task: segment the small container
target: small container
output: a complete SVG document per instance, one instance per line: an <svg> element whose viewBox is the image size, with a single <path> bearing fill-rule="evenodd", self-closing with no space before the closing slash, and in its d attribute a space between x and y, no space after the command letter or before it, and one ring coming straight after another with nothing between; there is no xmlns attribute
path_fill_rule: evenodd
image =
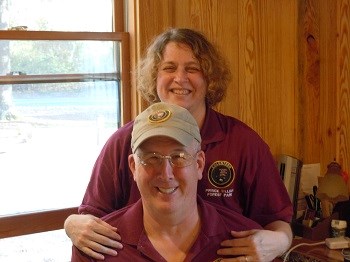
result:
<svg viewBox="0 0 350 262"><path fill-rule="evenodd" d="M341 236L345 237L345 234L347 226L347 222L344 220L332 220L331 223L332 233L332 237L341 237Z"/></svg>
<svg viewBox="0 0 350 262"><path fill-rule="evenodd" d="M344 258L344 262L350 262L350 249L343 249L342 252L342 254Z"/></svg>

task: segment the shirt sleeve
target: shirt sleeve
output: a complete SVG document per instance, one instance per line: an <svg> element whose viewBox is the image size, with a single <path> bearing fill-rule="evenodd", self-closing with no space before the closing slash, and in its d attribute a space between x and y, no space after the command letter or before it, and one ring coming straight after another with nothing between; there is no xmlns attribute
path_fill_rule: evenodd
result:
<svg viewBox="0 0 350 262"><path fill-rule="evenodd" d="M77 211L81 214L91 214L98 217L101 217L125 206L128 202L133 181L128 165L128 157L131 152L130 144L132 124L128 124L114 133L108 140L102 149L96 161L81 205Z"/></svg>
<svg viewBox="0 0 350 262"><path fill-rule="evenodd" d="M281 220L290 223L293 215L293 207L287 191L279 174L276 163L267 145L262 147L258 150L257 165L253 172L255 173L247 192L248 200L246 203L246 208L248 217L264 226L276 220Z"/></svg>

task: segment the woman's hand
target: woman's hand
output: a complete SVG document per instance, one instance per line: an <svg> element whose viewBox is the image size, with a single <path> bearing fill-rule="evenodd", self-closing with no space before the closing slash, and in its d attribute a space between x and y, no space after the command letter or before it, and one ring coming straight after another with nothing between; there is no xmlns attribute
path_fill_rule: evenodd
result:
<svg viewBox="0 0 350 262"><path fill-rule="evenodd" d="M233 236L233 239L223 241L221 244L222 248L218 250L217 254L225 256L234 256L231 258L227 258L220 260L223 262L227 262L240 261L244 262L249 261L260 261L264 262L271 261L283 253L289 248L290 244L289 236L285 232L266 230L249 230L239 232L231 231L231 235Z"/></svg>
<svg viewBox="0 0 350 262"><path fill-rule="evenodd" d="M71 240L74 246L89 256L95 259L104 260L104 253L112 256L116 256L118 252L114 249L120 249L124 246L120 243L121 237L117 232L117 228L113 227L99 218L87 214L85 215L71 215L65 220L64 226L66 233Z"/></svg>

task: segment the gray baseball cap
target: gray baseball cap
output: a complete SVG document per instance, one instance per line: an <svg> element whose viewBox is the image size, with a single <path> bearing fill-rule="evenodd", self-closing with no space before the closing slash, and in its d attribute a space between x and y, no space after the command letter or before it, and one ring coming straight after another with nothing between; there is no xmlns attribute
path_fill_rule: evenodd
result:
<svg viewBox="0 0 350 262"><path fill-rule="evenodd" d="M189 111L182 107L172 104L161 102L150 105L146 110L145 110L137 116L134 122L131 141L132 152L135 152L138 147L147 139L156 136L164 136L169 137L177 141L183 145L186 146L190 145L193 140L195 140L201 143L200 131L196 121Z"/></svg>

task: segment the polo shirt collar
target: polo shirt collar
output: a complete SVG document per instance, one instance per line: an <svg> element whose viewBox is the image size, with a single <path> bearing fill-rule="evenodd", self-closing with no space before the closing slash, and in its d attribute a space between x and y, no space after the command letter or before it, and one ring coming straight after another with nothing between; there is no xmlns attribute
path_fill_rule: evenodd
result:
<svg viewBox="0 0 350 262"><path fill-rule="evenodd" d="M156 261L165 261L158 252L155 251L153 246L145 232L142 220L143 218L142 200L138 200L133 206L131 206L121 218L118 228L123 238L123 242L126 244L132 245L145 255L150 258L154 259ZM186 256L186 261L192 261L207 245L211 244L212 239L218 236L226 236L230 230L222 219L214 206L207 203L198 196L198 202L201 219L201 230L196 241L191 248L187 257ZM215 223L211 222L215 221Z"/></svg>
<svg viewBox="0 0 350 262"><path fill-rule="evenodd" d="M145 234L144 229L143 222L143 214L142 201L138 200L133 206L131 206L121 218L118 227L120 233L123 237L123 241L127 244L134 245L138 245L139 241L141 240L141 236ZM209 238L217 235L224 234L230 229L226 228L225 224L222 220L216 209L213 205L205 202L202 198L198 196L197 199L198 201L201 219L202 219L201 232ZM210 223L213 221L218 221L218 223Z"/></svg>
<svg viewBox="0 0 350 262"><path fill-rule="evenodd" d="M225 234L231 230L231 229L227 228L225 223L222 219L215 207L198 196L197 199L199 207L201 219L201 233L207 236L208 238L213 237L219 235ZM215 223L212 222L215 221Z"/></svg>
<svg viewBox="0 0 350 262"><path fill-rule="evenodd" d="M204 122L200 132L201 133L202 141L202 147L204 151L206 147L206 146L211 143L218 142L224 140L225 136L224 129L223 129L221 121L219 120L219 116L218 112L217 112L208 106L207 107L206 114Z"/></svg>
<svg viewBox="0 0 350 262"><path fill-rule="evenodd" d="M120 219L119 223L118 224L118 229L123 239L122 241L127 244L133 245L137 245L139 241L141 233L144 231L143 220L143 213L142 202L140 198L135 204L130 207Z"/></svg>

